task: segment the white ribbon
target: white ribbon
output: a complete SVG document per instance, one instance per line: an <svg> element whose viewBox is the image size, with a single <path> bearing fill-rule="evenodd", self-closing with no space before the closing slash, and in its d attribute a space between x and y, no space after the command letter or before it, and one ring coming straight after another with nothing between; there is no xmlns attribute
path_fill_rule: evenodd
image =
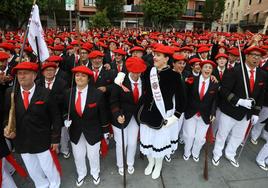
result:
<svg viewBox="0 0 268 188"><path fill-rule="evenodd" d="M150 78L151 88L153 96L155 103L163 118L164 119L166 120L167 118L172 116L174 114L175 110L175 96L173 96L173 106L172 113L168 113L167 115L164 102L160 88L159 83L157 72L157 71L156 67L153 67L150 72Z"/></svg>

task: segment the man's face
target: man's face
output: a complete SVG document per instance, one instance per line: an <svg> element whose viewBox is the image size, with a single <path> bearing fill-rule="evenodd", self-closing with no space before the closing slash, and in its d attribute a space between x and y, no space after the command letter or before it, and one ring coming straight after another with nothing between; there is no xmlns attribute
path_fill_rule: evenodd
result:
<svg viewBox="0 0 268 188"><path fill-rule="evenodd" d="M227 59L223 57L219 57L216 61L219 67L225 67L226 63L227 63Z"/></svg>
<svg viewBox="0 0 268 188"><path fill-rule="evenodd" d="M111 51L112 51L116 49L117 47L115 43L113 42L112 41L109 45L110 52Z"/></svg>
<svg viewBox="0 0 268 188"><path fill-rule="evenodd" d="M247 62L248 66L252 67L256 68L254 67L258 67L259 64L262 57L261 53L258 51L254 51L250 52L250 53L246 55L246 64Z"/></svg>
<svg viewBox="0 0 268 188"><path fill-rule="evenodd" d="M34 72L29 70L18 70L17 72L17 76L19 84L24 88L25 87L31 87L34 83L35 78L36 80L36 75L38 75Z"/></svg>
<svg viewBox="0 0 268 188"><path fill-rule="evenodd" d="M123 58L123 56L121 54L117 53L115 55L115 61L117 62L121 62Z"/></svg>
<svg viewBox="0 0 268 188"><path fill-rule="evenodd" d="M44 74L45 79L51 80L55 77L56 69L53 67L50 67L46 68L43 72L43 76Z"/></svg>
<svg viewBox="0 0 268 188"><path fill-rule="evenodd" d="M208 52L202 52L204 53L200 53L200 55L202 59L206 59L208 55Z"/></svg>
<svg viewBox="0 0 268 188"><path fill-rule="evenodd" d="M80 59L81 61L85 61L88 60L88 51L87 51L83 49L81 49L80 54Z"/></svg>
<svg viewBox="0 0 268 188"><path fill-rule="evenodd" d="M1 60L0 63L0 70L3 71L6 69L7 64L7 60Z"/></svg>
<svg viewBox="0 0 268 188"><path fill-rule="evenodd" d="M143 54L143 52L141 51L133 51L132 53L132 57L137 57L142 58Z"/></svg>
<svg viewBox="0 0 268 188"><path fill-rule="evenodd" d="M102 66L103 62L103 57L99 56L95 57L97 58L92 58L91 61L92 65L94 68L98 68Z"/></svg>
<svg viewBox="0 0 268 188"><path fill-rule="evenodd" d="M205 79L206 78L210 77L212 73L213 69L212 65L210 64L206 64L202 66L202 71L201 69L202 75Z"/></svg>

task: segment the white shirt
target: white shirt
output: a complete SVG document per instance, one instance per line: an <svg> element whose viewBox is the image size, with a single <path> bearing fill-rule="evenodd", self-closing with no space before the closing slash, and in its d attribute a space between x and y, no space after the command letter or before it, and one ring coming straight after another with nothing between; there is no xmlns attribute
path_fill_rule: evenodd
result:
<svg viewBox="0 0 268 188"><path fill-rule="evenodd" d="M205 80L204 79L202 75L200 75L199 82L199 94L200 94L203 82L204 80L205 82L205 87L204 96L207 91L210 81L210 77Z"/></svg>
<svg viewBox="0 0 268 188"><path fill-rule="evenodd" d="M45 80L45 87L49 89L52 89L53 85L55 81L55 76L51 82L50 80L50 88L48 88L48 82L49 81Z"/></svg>
<svg viewBox="0 0 268 188"><path fill-rule="evenodd" d="M30 93L28 98L29 102L29 104L30 104L32 97L34 93L36 87L34 83L33 87L29 90ZM24 100L23 91L27 91L25 90L20 86L21 94L23 100Z"/></svg>
<svg viewBox="0 0 268 188"><path fill-rule="evenodd" d="M199 76L199 73L195 73L193 70L192 73L194 76Z"/></svg>
<svg viewBox="0 0 268 188"><path fill-rule="evenodd" d="M133 81L131 77L130 76L131 72L128 76L129 76L129 81L130 79L132 91L134 91L134 86L135 88L134 83L138 83L139 97L139 99L142 93L141 90L142 92L142 83L140 77L137 82Z"/></svg>
<svg viewBox="0 0 268 188"><path fill-rule="evenodd" d="M221 69L220 70L219 66L217 66L217 68L220 74L220 72L221 70L223 74L225 70L225 68Z"/></svg>
<svg viewBox="0 0 268 188"><path fill-rule="evenodd" d="M250 74L251 76L250 70L251 70L248 66L249 65L245 64L246 66L245 66L247 70L248 76L249 80L250 78ZM256 68L252 69L254 70L254 80L255 82L256 74Z"/></svg>
<svg viewBox="0 0 268 188"><path fill-rule="evenodd" d="M82 91L81 96L81 109L83 113L85 107L87 96L88 86L88 84L85 88L80 91L81 93ZM78 92L79 92L78 88L76 88L75 103L76 103L78 96Z"/></svg>

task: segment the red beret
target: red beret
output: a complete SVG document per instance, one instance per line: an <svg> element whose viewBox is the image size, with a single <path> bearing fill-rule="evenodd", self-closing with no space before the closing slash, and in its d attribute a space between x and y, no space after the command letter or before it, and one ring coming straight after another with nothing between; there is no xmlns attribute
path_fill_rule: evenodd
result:
<svg viewBox="0 0 268 188"><path fill-rule="evenodd" d="M28 47L24 47L24 51L30 53L34 52L32 51L34 50L30 47L32 46L26 46Z"/></svg>
<svg viewBox="0 0 268 188"><path fill-rule="evenodd" d="M197 50L198 53L209 52L210 50L211 49L205 46L203 46L201 47Z"/></svg>
<svg viewBox="0 0 268 188"><path fill-rule="evenodd" d="M70 44L74 46L75 45L79 45L79 42L76 40L75 40L70 43Z"/></svg>
<svg viewBox="0 0 268 188"><path fill-rule="evenodd" d="M71 45L70 45L66 47L66 50L69 50L75 48Z"/></svg>
<svg viewBox="0 0 268 188"><path fill-rule="evenodd" d="M17 73L18 70L28 70L36 72L38 71L38 64L30 62L23 62L18 64L12 69L12 73L13 75Z"/></svg>
<svg viewBox="0 0 268 188"><path fill-rule="evenodd" d="M120 49L116 49L112 52L117 53L124 56L124 55L128 55L127 54L123 49L119 48Z"/></svg>
<svg viewBox="0 0 268 188"><path fill-rule="evenodd" d="M130 49L131 54L133 51L144 51L144 48L139 46L134 46L134 47Z"/></svg>
<svg viewBox="0 0 268 188"><path fill-rule="evenodd" d="M221 54L216 55L215 60L216 60L221 57L223 57L227 59L228 59L228 55L223 53L219 53Z"/></svg>
<svg viewBox="0 0 268 188"><path fill-rule="evenodd" d="M145 63L144 60L138 57L131 57L127 59L126 62L126 67L128 71L128 72L137 73L141 73L145 71L146 69L147 68Z"/></svg>
<svg viewBox="0 0 268 188"><path fill-rule="evenodd" d="M187 46L183 46L185 47L180 48L180 51L188 51L192 52L193 50L193 49Z"/></svg>
<svg viewBox="0 0 268 188"><path fill-rule="evenodd" d="M62 45L55 45L52 49L52 50L57 51L63 51L64 50L64 46Z"/></svg>
<svg viewBox="0 0 268 188"><path fill-rule="evenodd" d="M8 53L0 51L0 61L6 60L11 57L10 56Z"/></svg>
<svg viewBox="0 0 268 188"><path fill-rule="evenodd" d="M94 74L87 66L81 65L79 66L78 66L72 69L73 74L74 73L79 73L77 72L82 73L89 75L89 76L93 76Z"/></svg>
<svg viewBox="0 0 268 188"><path fill-rule="evenodd" d="M174 62L175 61L182 61L180 60L186 61L186 58L182 55L173 55Z"/></svg>
<svg viewBox="0 0 268 188"><path fill-rule="evenodd" d="M109 44L113 42L114 43L117 45L118 43L116 40L112 39L110 41L109 39Z"/></svg>
<svg viewBox="0 0 268 188"><path fill-rule="evenodd" d="M14 50L15 46L13 44L4 42L5 43L0 43L0 48L2 48L6 50L10 50L10 51Z"/></svg>
<svg viewBox="0 0 268 188"><path fill-rule="evenodd" d="M102 42L100 41L95 44L104 48L107 48L108 46Z"/></svg>
<svg viewBox="0 0 268 188"><path fill-rule="evenodd" d="M54 56L50 56L46 61L51 62L60 62L64 59L60 56L52 55Z"/></svg>
<svg viewBox="0 0 268 188"><path fill-rule="evenodd" d="M174 51L171 47L162 45L157 47L154 49L154 52L158 52L169 55L173 55Z"/></svg>
<svg viewBox="0 0 268 188"><path fill-rule="evenodd" d="M90 52L88 56L89 59L92 59L98 57L98 56L103 57L104 55L101 51L97 50L93 50L95 51Z"/></svg>
<svg viewBox="0 0 268 188"><path fill-rule="evenodd" d="M83 49L87 51L88 52L90 52L91 48L93 48L93 45L88 43L84 44L81 46L81 49Z"/></svg>
<svg viewBox="0 0 268 188"><path fill-rule="evenodd" d="M239 52L238 48L233 48L227 51L228 53L233 55L236 56L240 56L239 53Z"/></svg>
<svg viewBox="0 0 268 188"><path fill-rule="evenodd" d="M268 45L264 45L260 47L263 49L268 50Z"/></svg>
<svg viewBox="0 0 268 188"><path fill-rule="evenodd" d="M56 66L55 62L46 62L48 63L43 63L41 69L42 71L47 68L50 67L57 68L57 64Z"/></svg>
<svg viewBox="0 0 268 188"><path fill-rule="evenodd" d="M206 61L201 61L200 66L203 67L203 65L208 64L212 65L213 68L216 68L217 66L213 61L209 60L204 60Z"/></svg>
<svg viewBox="0 0 268 188"><path fill-rule="evenodd" d="M245 54L248 54L253 51L257 51L260 52L262 56L266 55L266 51L265 50L255 46L248 48L245 50L244 51Z"/></svg>
<svg viewBox="0 0 268 188"><path fill-rule="evenodd" d="M189 60L189 64L192 65L197 62L201 63L200 62L202 61L198 58L193 58Z"/></svg>

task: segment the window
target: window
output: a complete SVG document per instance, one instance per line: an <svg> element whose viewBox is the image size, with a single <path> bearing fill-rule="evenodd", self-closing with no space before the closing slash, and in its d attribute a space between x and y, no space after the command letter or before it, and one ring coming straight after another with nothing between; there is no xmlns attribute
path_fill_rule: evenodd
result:
<svg viewBox="0 0 268 188"><path fill-rule="evenodd" d="M252 1L253 0L249 0L249 5L251 5Z"/></svg>
<svg viewBox="0 0 268 188"><path fill-rule="evenodd" d="M259 19L259 13L257 13L255 18L255 22L258 23Z"/></svg>
<svg viewBox="0 0 268 188"><path fill-rule="evenodd" d="M84 6L95 6L95 0L84 0Z"/></svg>
<svg viewBox="0 0 268 188"><path fill-rule="evenodd" d="M235 1L232 2L232 7L234 7Z"/></svg>
<svg viewBox="0 0 268 188"><path fill-rule="evenodd" d="M134 0L127 0L127 5L133 5L134 4Z"/></svg>
<svg viewBox="0 0 268 188"><path fill-rule="evenodd" d="M228 10L230 3L228 1L227 8Z"/></svg>
<svg viewBox="0 0 268 188"><path fill-rule="evenodd" d="M236 14L236 18L234 19L238 19L239 14L238 13L237 11Z"/></svg>
<svg viewBox="0 0 268 188"><path fill-rule="evenodd" d="M226 14L226 19L228 19L228 14Z"/></svg>
<svg viewBox="0 0 268 188"><path fill-rule="evenodd" d="M240 0L238 0L238 6L240 6Z"/></svg>
<svg viewBox="0 0 268 188"><path fill-rule="evenodd" d="M249 15L247 15L246 17L247 23L249 20Z"/></svg>
<svg viewBox="0 0 268 188"><path fill-rule="evenodd" d="M259 4L262 3L262 0L259 0Z"/></svg>

